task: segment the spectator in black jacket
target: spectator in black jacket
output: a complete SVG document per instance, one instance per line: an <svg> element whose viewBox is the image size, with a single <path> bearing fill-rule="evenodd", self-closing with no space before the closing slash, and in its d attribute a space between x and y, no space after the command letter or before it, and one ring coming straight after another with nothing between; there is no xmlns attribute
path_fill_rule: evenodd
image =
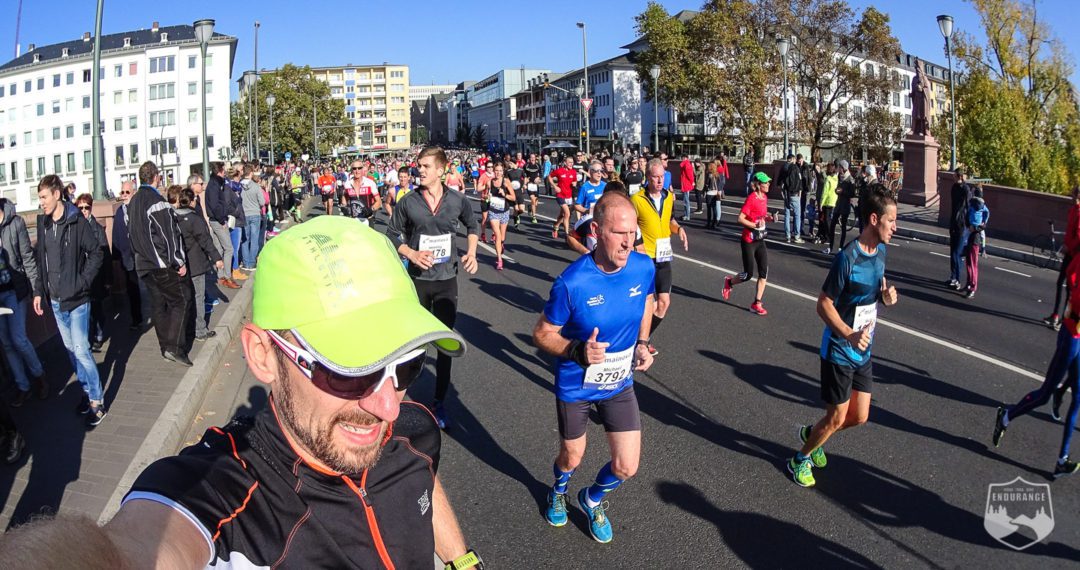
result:
<svg viewBox="0 0 1080 570"><path fill-rule="evenodd" d="M135 187L134 182L129 180L122 184L120 192L120 198L123 204L114 217L112 229L112 256L120 261L125 273L125 282L130 314L130 321L129 330L134 331L139 330L143 323L142 300L139 277L135 270L134 259L134 254L131 249L130 238L128 230L129 220L128 206Z"/></svg>
<svg viewBox="0 0 1080 570"><path fill-rule="evenodd" d="M38 274L33 304L36 315L43 315L43 299L50 305L63 342L86 396L79 412L88 414L87 423L91 427L100 424L106 415L101 382L96 363L91 353L89 340L90 296L91 286L103 262L103 258L99 243L88 220L79 214L75 206L62 200L63 184L57 175L47 175L38 184L39 205L44 213L37 216L36 230L37 240L35 249Z"/></svg>
<svg viewBox="0 0 1080 570"><path fill-rule="evenodd" d="M803 213L801 205L801 196L803 185L801 167L797 164L795 155L789 154L786 162L782 167L780 177L780 187L785 208L784 223L786 242L803 243L801 236L801 221Z"/></svg>
<svg viewBox="0 0 1080 570"><path fill-rule="evenodd" d="M966 172L961 168L956 169L956 181L951 190L950 244L950 277L947 285L956 290L961 290L960 277L960 271L964 268L963 255L965 250L964 237L964 231L967 226L967 206L972 196L971 188L967 182Z"/></svg>
<svg viewBox="0 0 1080 570"><path fill-rule="evenodd" d="M187 264L181 232L174 212L156 188L161 182L161 176L154 162L146 162L139 169L139 186L128 205L129 229L136 270L145 283L153 301L153 322L164 359L188 366L192 365L188 355L194 335L194 322L189 317L194 296L193 285L187 277Z"/></svg>
<svg viewBox="0 0 1080 570"><path fill-rule="evenodd" d="M206 275L213 268L223 268L223 262L215 246L204 219L192 209L195 201L194 192L189 188L183 188L177 185L169 188L167 192L168 203L176 210L177 221L182 232L188 263L188 276L192 282L194 291L193 316L195 327L195 340L204 341L216 335L215 331L208 330L206 320Z"/></svg>
<svg viewBox="0 0 1080 570"><path fill-rule="evenodd" d="M90 329L91 351L96 353L100 351L104 342L104 324L105 318L103 306L103 302L107 294L106 281L109 265L103 262L91 286L91 312ZM105 233L105 229L92 214L93 199L90 194L82 193L75 200L75 204L80 213L89 221L102 251L103 260L109 258L109 244Z"/></svg>
<svg viewBox="0 0 1080 570"><path fill-rule="evenodd" d="M19 407L30 397L32 380L39 399L48 398L49 389L40 360L26 333L26 318L30 295L38 279L38 270L27 228L24 219L16 213L16 205L6 199L0 199L0 247L4 268L0 270L0 306L11 309L11 314L0 317L0 343L3 347L12 376L18 391L11 401L11 406ZM5 270L9 275L3 277Z"/></svg>
<svg viewBox="0 0 1080 570"><path fill-rule="evenodd" d="M224 163L215 161L211 166L212 173L206 185L203 200L206 209L205 213L208 219L210 230L214 234L220 256L224 260L228 260L218 271L218 282L223 286L234 289L240 286L232 279L231 270L231 261L233 257L233 246L228 222L229 210L229 204L228 197L225 192L229 191L224 178Z"/></svg>

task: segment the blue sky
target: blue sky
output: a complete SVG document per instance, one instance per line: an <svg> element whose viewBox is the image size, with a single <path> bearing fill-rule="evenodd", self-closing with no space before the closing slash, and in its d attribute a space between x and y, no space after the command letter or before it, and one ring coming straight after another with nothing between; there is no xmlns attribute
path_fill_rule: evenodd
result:
<svg viewBox="0 0 1080 570"><path fill-rule="evenodd" d="M105 0L104 34L150 27L153 20L169 26L206 17L217 19L217 30L239 38L233 78L253 66L253 22L260 20L259 67L272 68L288 62L321 65L362 64L388 62L409 64L412 84L453 83L466 79L479 80L500 68L533 67L564 71L581 66L581 34L574 22L584 20L588 27L589 62L599 61L622 53L619 47L634 40L634 15L644 10L646 0L552 0L524 3L496 3L462 0L455 2L385 2L328 0L284 5L273 1L232 0L228 2L199 0L153 3L142 0ZM943 42L934 19L939 12L954 15L957 28L978 32L979 23L969 4L961 0L849 0L856 8L872 4L891 15L894 32L907 51L944 65ZM96 3L90 0L23 0L20 43L44 45L74 39L93 28ZM1039 0L1040 10L1059 37L1065 40L1075 61L1080 53L1080 17L1077 0ZM0 60L6 61L14 55L16 6L19 0L6 0L0 9ZM661 2L671 13L700 7L700 2ZM1074 84L1080 84L1080 71L1073 75Z"/></svg>

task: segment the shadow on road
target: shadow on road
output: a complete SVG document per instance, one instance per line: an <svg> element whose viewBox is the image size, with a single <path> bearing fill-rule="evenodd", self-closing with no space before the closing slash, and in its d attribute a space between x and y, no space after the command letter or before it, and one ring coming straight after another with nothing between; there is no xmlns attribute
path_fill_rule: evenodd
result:
<svg viewBox="0 0 1080 570"><path fill-rule="evenodd" d="M722 510L712 503L702 492L688 484L663 481L656 485L657 495L665 502L673 505L716 526L724 545L729 548L748 566L754 568L783 568L800 567L823 568L881 568L879 566L855 551L816 535L799 526L756 513ZM783 537L783 547L778 547L776 537Z"/></svg>

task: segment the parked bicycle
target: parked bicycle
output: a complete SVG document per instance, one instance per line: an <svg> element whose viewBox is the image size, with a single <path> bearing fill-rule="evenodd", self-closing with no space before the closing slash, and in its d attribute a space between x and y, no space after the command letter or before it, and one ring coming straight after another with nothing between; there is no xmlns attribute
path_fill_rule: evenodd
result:
<svg viewBox="0 0 1080 570"><path fill-rule="evenodd" d="M1058 236L1064 236L1065 232L1055 230L1054 220L1049 220L1049 233L1040 235L1036 237L1032 250L1037 266L1045 268L1050 267L1059 262L1063 259L1064 241L1063 237L1059 240Z"/></svg>

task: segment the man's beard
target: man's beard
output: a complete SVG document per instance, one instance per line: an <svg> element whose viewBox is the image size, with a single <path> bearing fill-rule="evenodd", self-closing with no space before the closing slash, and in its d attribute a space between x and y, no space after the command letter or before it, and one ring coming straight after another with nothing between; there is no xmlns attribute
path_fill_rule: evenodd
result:
<svg viewBox="0 0 1080 570"><path fill-rule="evenodd" d="M301 420L295 407L295 395L290 385L290 379L283 378L277 384L276 399L285 425L298 442L308 450L310 454L334 471L347 474L360 472L375 466L381 455L383 441L381 436L375 443L359 449L353 448L341 449L335 446L333 440L333 433L339 423L346 423L358 426L376 425L380 423L377 418L357 408L353 408L348 412L335 415L326 426L311 425L310 417L307 426Z"/></svg>

